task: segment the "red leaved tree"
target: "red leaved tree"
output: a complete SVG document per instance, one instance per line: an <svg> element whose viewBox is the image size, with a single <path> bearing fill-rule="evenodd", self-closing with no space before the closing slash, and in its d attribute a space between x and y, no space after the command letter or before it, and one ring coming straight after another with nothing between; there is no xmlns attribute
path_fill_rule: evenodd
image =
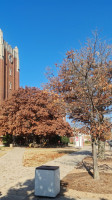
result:
<svg viewBox="0 0 112 200"><path fill-rule="evenodd" d="M57 99L57 95L52 94L47 92L47 91L40 90L37 88L30 88L26 87L25 89L21 88L13 93L10 99L9 99L3 103L0 109L0 134L7 134L5 133L11 134L15 136L19 135L23 135L27 136L31 134L40 136L41 137L47 136L49 137L54 135L65 136L69 136L72 134L72 130L69 124L62 119L65 115L63 111L59 105L59 103Z"/></svg>

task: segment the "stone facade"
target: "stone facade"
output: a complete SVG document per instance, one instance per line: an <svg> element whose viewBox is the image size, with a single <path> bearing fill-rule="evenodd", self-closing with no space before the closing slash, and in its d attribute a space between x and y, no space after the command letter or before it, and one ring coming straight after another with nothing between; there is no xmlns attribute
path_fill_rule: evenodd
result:
<svg viewBox="0 0 112 200"><path fill-rule="evenodd" d="M3 40L3 33L1 29L0 32L0 104L10 96L15 89L16 91L19 87L19 58L18 49L16 46L13 50L12 48L8 43Z"/></svg>

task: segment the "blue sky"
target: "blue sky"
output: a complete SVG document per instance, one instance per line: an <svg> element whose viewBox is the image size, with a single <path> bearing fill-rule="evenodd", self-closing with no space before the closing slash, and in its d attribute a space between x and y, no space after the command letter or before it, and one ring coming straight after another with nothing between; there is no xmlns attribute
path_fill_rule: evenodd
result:
<svg viewBox="0 0 112 200"><path fill-rule="evenodd" d="M106 39L111 40L112 38L112 0L9 0L0 0L0 28L2 29L4 36L4 40L8 42L12 47L18 46L19 50L20 66L20 86L24 87L25 85L32 86L41 87L41 84L47 81L44 74L47 66L53 67L55 63L61 63L64 57L67 50L80 48L80 42L83 43L87 38L91 36L91 31L97 29L102 31L102 36L105 36Z"/></svg>

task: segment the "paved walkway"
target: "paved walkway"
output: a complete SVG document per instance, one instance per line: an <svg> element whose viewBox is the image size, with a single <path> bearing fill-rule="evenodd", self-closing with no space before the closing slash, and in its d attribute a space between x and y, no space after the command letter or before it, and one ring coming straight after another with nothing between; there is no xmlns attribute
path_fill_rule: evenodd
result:
<svg viewBox="0 0 112 200"><path fill-rule="evenodd" d="M35 168L33 167L23 167L22 164L22 160L25 149L26 148L21 148L15 147L15 148L7 153L7 154L0 158L0 199L3 200L34 200L38 199L45 200L49 198L35 197L34 196L34 180ZM61 179L67 175L77 164L79 162L91 152L91 147L87 147L82 150L69 154L63 156L47 163L45 164L48 165L56 165L60 167L60 177ZM75 200L79 200L73 198L67 197L63 197L63 195L59 195L56 199L69 200L67 199Z"/></svg>

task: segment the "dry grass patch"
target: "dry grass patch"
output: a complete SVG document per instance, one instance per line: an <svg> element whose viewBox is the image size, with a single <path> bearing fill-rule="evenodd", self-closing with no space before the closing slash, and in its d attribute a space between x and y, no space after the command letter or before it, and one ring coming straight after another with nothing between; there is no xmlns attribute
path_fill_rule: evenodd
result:
<svg viewBox="0 0 112 200"><path fill-rule="evenodd" d="M9 150L13 149L9 147L0 147L0 157L1 157L6 154Z"/></svg>
<svg viewBox="0 0 112 200"><path fill-rule="evenodd" d="M71 153L75 151L75 150L76 149L67 147L65 148L27 148L24 154L23 163L24 166L31 167L36 167L44 164L49 161L53 160L66 154Z"/></svg>

